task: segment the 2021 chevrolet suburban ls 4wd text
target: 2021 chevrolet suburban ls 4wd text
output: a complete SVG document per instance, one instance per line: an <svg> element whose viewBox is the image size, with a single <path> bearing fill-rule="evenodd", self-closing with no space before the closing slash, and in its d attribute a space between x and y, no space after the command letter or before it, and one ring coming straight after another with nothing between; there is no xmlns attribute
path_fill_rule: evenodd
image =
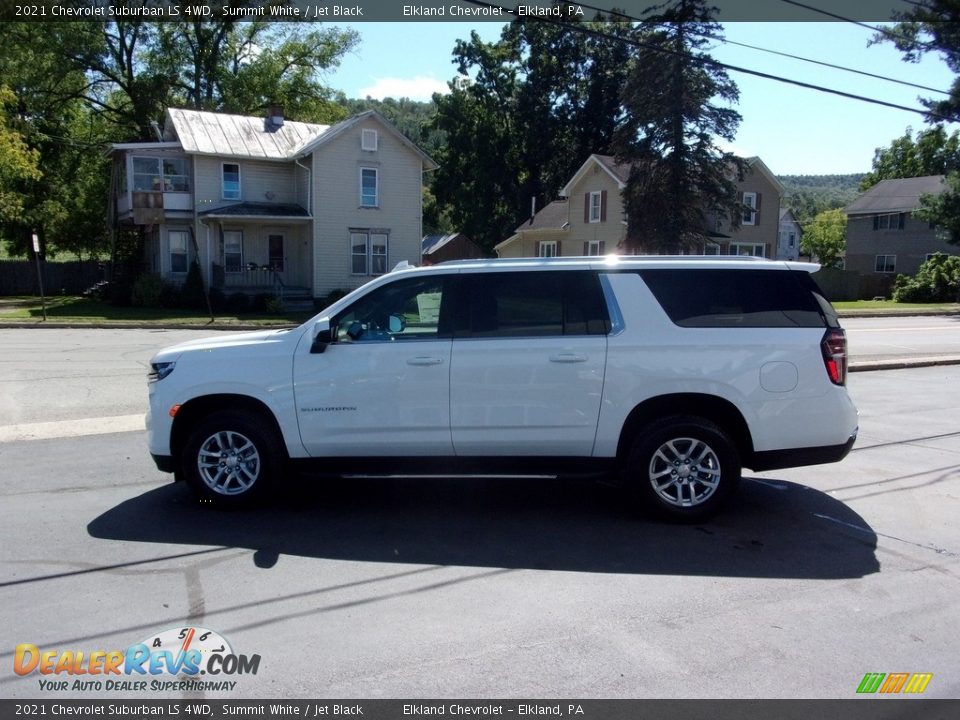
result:
<svg viewBox="0 0 960 720"><path fill-rule="evenodd" d="M698 520L711 515L734 492L743 467L761 470L839 461L849 452L857 434L857 412L845 388L847 355L844 331L811 276L817 265L743 259L607 257L548 260L466 261L395 271L365 284L296 329L236 334L184 343L162 350L151 361L147 424L150 450L160 470L177 473L201 499L229 506L265 496L292 464L311 462L330 474L563 474L613 471L657 513L677 519Z"/></svg>

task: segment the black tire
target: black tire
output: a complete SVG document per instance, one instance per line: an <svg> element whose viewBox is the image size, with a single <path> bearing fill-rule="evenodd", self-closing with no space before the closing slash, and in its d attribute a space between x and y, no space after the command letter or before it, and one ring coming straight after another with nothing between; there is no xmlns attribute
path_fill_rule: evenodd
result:
<svg viewBox="0 0 960 720"><path fill-rule="evenodd" d="M269 420L254 412L246 410L222 410L203 418L191 431L181 453L181 470L189 488L200 501L224 508L246 506L256 501L265 501L271 494L283 463L284 453L282 442Z"/></svg>
<svg viewBox="0 0 960 720"><path fill-rule="evenodd" d="M736 445L715 423L693 416L672 416L652 423L639 433L628 456L624 471L625 484L646 510L661 518L684 522L698 522L713 516L733 494L740 480L741 467Z"/></svg>

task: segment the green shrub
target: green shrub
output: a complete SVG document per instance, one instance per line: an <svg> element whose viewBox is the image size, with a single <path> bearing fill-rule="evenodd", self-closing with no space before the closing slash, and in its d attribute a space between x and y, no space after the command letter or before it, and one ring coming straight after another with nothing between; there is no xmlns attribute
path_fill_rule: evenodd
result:
<svg viewBox="0 0 960 720"><path fill-rule="evenodd" d="M184 282L181 289L180 298L180 303L182 307L193 310L206 310L207 308L201 271L198 263L195 259L191 264Z"/></svg>
<svg viewBox="0 0 960 720"><path fill-rule="evenodd" d="M161 299L164 289L164 283L158 276L151 274L143 274L135 280L132 286L130 294L130 303L135 307L150 307L155 308L161 306Z"/></svg>
<svg viewBox="0 0 960 720"><path fill-rule="evenodd" d="M949 256L938 252L921 265L915 276L898 275L894 284L892 296L895 302L944 302L957 301L960 294L960 256Z"/></svg>
<svg viewBox="0 0 960 720"><path fill-rule="evenodd" d="M238 292L227 295L225 306L226 311L236 314L246 312L249 308L250 303L247 295Z"/></svg>
<svg viewBox="0 0 960 720"><path fill-rule="evenodd" d="M273 314L282 314L284 311L284 305L282 300L275 296L271 296L266 300L265 307L266 312Z"/></svg>

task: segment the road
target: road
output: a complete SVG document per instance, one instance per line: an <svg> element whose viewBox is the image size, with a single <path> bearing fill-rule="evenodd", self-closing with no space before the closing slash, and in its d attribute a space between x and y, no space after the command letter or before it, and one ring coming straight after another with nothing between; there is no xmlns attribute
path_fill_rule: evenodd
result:
<svg viewBox="0 0 960 720"><path fill-rule="evenodd" d="M960 358L960 316L914 317L848 318L841 319L842 326L847 330L849 351L853 361L888 360L899 358L920 357L930 358L951 356Z"/></svg>
<svg viewBox="0 0 960 720"><path fill-rule="evenodd" d="M959 572L960 368L952 366L852 374L849 387L861 410L861 439L842 464L747 475L736 505L710 524L677 527L634 517L615 489L591 482L489 479L449 480L354 480L323 483L297 477L277 507L256 512L211 513L151 465L141 428L116 428L143 413L145 363L154 346L197 335L187 331L0 331L0 385L5 423L0 429L0 516L5 538L0 553L0 697L84 698L81 690L41 691L37 674L20 677L11 671L15 646L92 651L122 649L172 628L196 625L222 632L237 653L261 655L258 673L231 677L239 684L230 692L206 691L207 698L652 697L851 697L866 672L932 672L927 697L960 696L960 630L956 623ZM198 693L116 690L92 695L121 698L195 697ZM947 334L948 330L863 332L878 348L900 332ZM852 348L860 330L859 322L849 324Z"/></svg>

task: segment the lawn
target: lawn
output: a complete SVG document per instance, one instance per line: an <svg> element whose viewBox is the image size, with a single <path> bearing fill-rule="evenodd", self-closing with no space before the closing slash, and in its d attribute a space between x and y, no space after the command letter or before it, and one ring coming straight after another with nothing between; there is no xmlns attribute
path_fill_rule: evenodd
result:
<svg viewBox="0 0 960 720"><path fill-rule="evenodd" d="M859 301L841 301L832 303L836 310L843 315L854 316L858 314L871 314L882 313L895 315L960 313L960 304L956 303L899 303L891 301L867 300Z"/></svg>
<svg viewBox="0 0 960 720"><path fill-rule="evenodd" d="M102 301L76 296L54 296L46 299L46 315L49 322L93 325L107 323L138 325L196 325L200 327L212 324L210 315L187 310L128 307L117 307ZM17 296L13 297L0 297L0 326L8 322L44 322L40 298ZM250 313L241 315L215 314L215 323L219 325L250 325L267 327L296 325L307 319L311 315L306 313L274 314L262 313Z"/></svg>

